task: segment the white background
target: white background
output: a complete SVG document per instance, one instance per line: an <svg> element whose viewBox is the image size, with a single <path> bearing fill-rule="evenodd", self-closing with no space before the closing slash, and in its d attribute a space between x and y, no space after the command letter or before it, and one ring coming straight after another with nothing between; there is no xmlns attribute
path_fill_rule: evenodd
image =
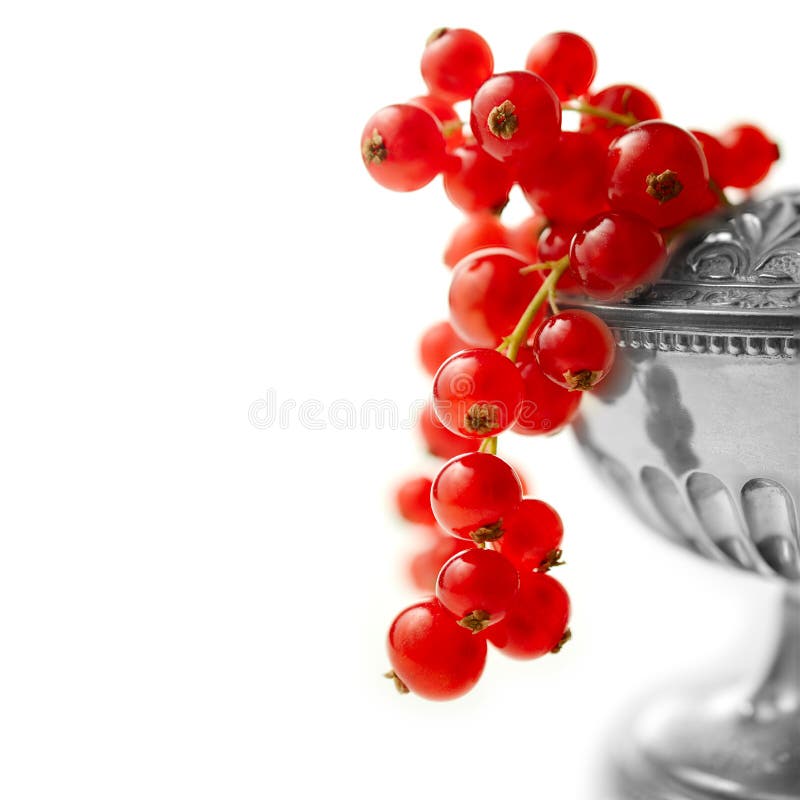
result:
<svg viewBox="0 0 800 800"><path fill-rule="evenodd" d="M560 575L573 595L575 639L560 656L529 664L492 657L478 689L458 703L435 704L396 695L385 679L384 633L392 616L416 596L402 580L401 560L412 544L385 499L393 482L427 463L412 432L385 428L309 430L292 412L287 425L258 429L248 420L250 406L274 391L277 402L393 400L403 410L429 390L414 358L417 333L445 313L448 276L438 257L458 214L447 206L438 183L415 195L394 195L370 182L359 160L358 139L365 120L379 107L423 92L417 61L427 33L441 25L475 27L491 42L498 70L521 67L530 44L550 30L575 29L595 43L600 64L596 86L627 80L650 88L671 121L714 131L741 119L757 120L781 141L785 155L769 186L790 187L797 173L796 32L779 3L444 3L283 3L163 2L4 3L0 15L0 376L0 794L4 798L407 798L411 796L592 798L592 770L617 710L650 685L727 660L733 670L748 668L770 636L772 589L693 560L648 535L599 488L568 435L500 443L566 520L569 564Z"/></svg>

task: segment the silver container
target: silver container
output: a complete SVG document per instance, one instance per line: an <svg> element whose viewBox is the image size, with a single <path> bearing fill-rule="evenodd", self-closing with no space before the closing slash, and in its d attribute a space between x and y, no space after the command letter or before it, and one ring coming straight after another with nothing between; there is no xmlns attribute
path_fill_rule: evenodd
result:
<svg viewBox="0 0 800 800"><path fill-rule="evenodd" d="M678 246L661 281L644 296L634 302L604 305L578 300L569 304L590 309L609 322L619 346L614 374L585 399L575 430L584 451L622 498L649 526L678 545L722 566L755 573L784 587L779 638L760 675L737 686L675 690L634 713L625 726L626 746L616 759L615 797L655 800L737 799L742 800L800 799L800 539L797 510L800 499L800 191L739 206L704 223Z"/></svg>

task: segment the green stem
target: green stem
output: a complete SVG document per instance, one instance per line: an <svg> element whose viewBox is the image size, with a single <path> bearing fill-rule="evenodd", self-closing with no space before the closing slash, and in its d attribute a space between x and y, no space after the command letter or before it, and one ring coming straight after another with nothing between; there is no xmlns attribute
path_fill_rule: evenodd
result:
<svg viewBox="0 0 800 800"><path fill-rule="evenodd" d="M562 109L601 118L618 125L628 126L636 124L638 120L633 114L629 113L622 114L599 107L580 102L572 103L562 103Z"/></svg>
<svg viewBox="0 0 800 800"><path fill-rule="evenodd" d="M550 292L554 290L559 279L569 265L569 255L552 263L551 272L545 279L536 294L530 302L513 331L501 346L509 359L515 362L520 348L524 341L531 325L542 304L548 299Z"/></svg>
<svg viewBox="0 0 800 800"><path fill-rule="evenodd" d="M498 454L497 453L497 435L492 437L488 437L483 440L479 448L479 452L488 452L494 455Z"/></svg>
<svg viewBox="0 0 800 800"><path fill-rule="evenodd" d="M733 203L729 199L722 188L713 180L709 180L709 187L712 192L724 207L732 207Z"/></svg>

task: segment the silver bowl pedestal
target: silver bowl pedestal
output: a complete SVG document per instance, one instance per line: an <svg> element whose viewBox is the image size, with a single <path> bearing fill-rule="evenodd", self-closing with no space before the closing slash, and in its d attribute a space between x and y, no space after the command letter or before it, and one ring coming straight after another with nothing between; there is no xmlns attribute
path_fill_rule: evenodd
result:
<svg viewBox="0 0 800 800"><path fill-rule="evenodd" d="M800 502L800 198L798 191L739 206L706 222L677 248L661 281L638 300L608 306L576 299L568 304L588 308L608 321L619 344L614 374L585 399L575 431L584 452L630 507L651 527L675 543L711 561L761 576L782 586L784 599L780 635L761 675L753 677L749 688L721 687L675 690L633 713L625 728L626 748L616 756L614 797L642 800L797 800L800 796L800 533L797 510Z"/></svg>

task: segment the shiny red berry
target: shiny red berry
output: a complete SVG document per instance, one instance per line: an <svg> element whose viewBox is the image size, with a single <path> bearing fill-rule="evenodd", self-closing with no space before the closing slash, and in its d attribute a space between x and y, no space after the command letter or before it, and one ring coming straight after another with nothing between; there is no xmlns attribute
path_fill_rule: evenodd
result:
<svg viewBox="0 0 800 800"><path fill-rule="evenodd" d="M537 244L538 260L542 262L549 261L557 261L569 254L571 242L577 230L578 224L574 222L553 222L542 230ZM580 286L580 282L568 270L560 276L557 287L559 291L573 289ZM548 269L543 275L550 274Z"/></svg>
<svg viewBox="0 0 800 800"><path fill-rule="evenodd" d="M539 238L547 222L541 215L533 214L517 225L508 229L509 243L508 247L521 255L528 263L533 264L539 262L538 245Z"/></svg>
<svg viewBox="0 0 800 800"><path fill-rule="evenodd" d="M529 263L518 254L510 250L490 249L475 252L463 259L454 270L449 295L450 317L454 329L465 340L476 346L485 347L495 347L512 332L525 309L541 285L542 277L537 271L522 276L519 270ZM545 312L543 307L537 317L537 321L542 319Z"/></svg>
<svg viewBox="0 0 800 800"><path fill-rule="evenodd" d="M628 84L616 84L590 94L585 99L586 105L620 114L631 114L637 122L661 118L661 111L655 99L641 88ZM625 126L593 115L581 114L580 131L591 134L606 146L625 130Z"/></svg>
<svg viewBox="0 0 800 800"><path fill-rule="evenodd" d="M561 131L561 108L559 100L548 84L535 74L525 71L515 71L494 75L479 88L473 99L470 118L471 129L477 141L490 155L504 162L516 163L525 158L541 158L556 148Z"/></svg>
<svg viewBox="0 0 800 800"><path fill-rule="evenodd" d="M438 417L447 428L461 436L479 438L497 435L512 425L516 419L523 396L523 382L519 371L511 360L495 349L465 349L453 355L442 364L434 377L433 388L434 407Z"/></svg>
<svg viewBox="0 0 800 800"><path fill-rule="evenodd" d="M459 351L468 348L468 344L461 339L454 331L449 321L441 321L430 326L422 335L419 345L419 354L421 363L428 374L432 377L447 358Z"/></svg>
<svg viewBox="0 0 800 800"><path fill-rule="evenodd" d="M453 232L445 249L443 260L448 267L454 267L465 257L479 250L490 248L510 248L510 236L508 230L496 215L488 212L482 212L467 217Z"/></svg>
<svg viewBox="0 0 800 800"><path fill-rule="evenodd" d="M672 227L696 215L704 206L707 195L709 176L708 167L701 145L687 130L660 120L653 120L630 127L613 142L608 151L608 198L613 209L635 213L651 222L657 228Z"/></svg>
<svg viewBox="0 0 800 800"><path fill-rule="evenodd" d="M577 34L568 32L559 32L545 36L534 45L527 56L526 69L537 74L549 84L561 100L567 100L583 94L589 89L596 72L597 62L594 50L589 42Z"/></svg>
<svg viewBox="0 0 800 800"><path fill-rule="evenodd" d="M560 549L563 537L563 524L561 518L553 507L543 501L532 498L524 498L517 511L506 517L506 529L503 537L493 544L494 549L501 553L522 572L551 567L560 556Z"/></svg>
<svg viewBox="0 0 800 800"><path fill-rule="evenodd" d="M581 392L570 391L555 383L543 373L531 348L522 347L517 358L517 364L523 383L524 396L519 408L517 419L512 428L514 432L526 435L538 435L555 433L571 421L577 412L581 398Z"/></svg>
<svg viewBox="0 0 800 800"><path fill-rule="evenodd" d="M464 124L451 104L433 95L422 95L409 100L408 104L420 107L434 116L439 124L444 138L447 152L451 153L465 144L464 130Z"/></svg>
<svg viewBox="0 0 800 800"><path fill-rule="evenodd" d="M468 549L455 555L444 564L437 578L436 595L441 604L458 618L458 624L476 634L502 619L515 598L519 585L519 574L513 564L501 553L486 549Z"/></svg>
<svg viewBox="0 0 800 800"><path fill-rule="evenodd" d="M433 32L429 38L422 56L421 65L422 76L430 92L452 103L471 98L476 91L492 74L494 65L491 49L483 38L472 30L440 28Z"/></svg>
<svg viewBox="0 0 800 800"><path fill-rule="evenodd" d="M633 214L621 212L609 212L591 219L577 231L572 241L570 252L570 271L580 282L587 294L598 300L615 301L639 294L660 277L666 262L666 246L661 233L647 221Z"/></svg>
<svg viewBox="0 0 800 800"><path fill-rule="evenodd" d="M519 167L519 181L528 202L544 216L562 223L567 221L580 222L608 208L608 201L605 183L607 148L591 136L570 131L562 133L557 147L546 159L527 162Z"/></svg>
<svg viewBox="0 0 800 800"><path fill-rule="evenodd" d="M403 518L412 523L419 524L436 524L430 504L430 492L432 484L432 480L424 476L418 476L406 480L397 487L395 494L395 502L398 511Z"/></svg>
<svg viewBox="0 0 800 800"><path fill-rule="evenodd" d="M731 128L720 135L720 141L726 152L727 169L724 179L724 185L736 188L750 189L765 178L772 165L780 156L779 148L761 129L753 125L743 124Z"/></svg>
<svg viewBox="0 0 800 800"><path fill-rule="evenodd" d="M430 536L422 549L411 556L407 563L407 573L410 580L415 587L422 592L427 593L435 592L437 577L442 567L450 558L468 547L477 547L462 539L459 539L442 532L438 525L425 529L430 532Z"/></svg>
<svg viewBox="0 0 800 800"><path fill-rule="evenodd" d="M520 587L515 601L503 620L489 628L486 635L492 643L506 655L518 659L533 659L558 650L569 636L568 629L570 606L568 594L562 585L549 574L541 572L520 573Z"/></svg>
<svg viewBox="0 0 800 800"><path fill-rule="evenodd" d="M475 143L458 149L453 154L457 162L453 169L449 169L445 172L443 181L446 194L452 203L466 213L489 211L497 213L503 209L508 202L510 190L514 181L513 176L503 164L490 156Z"/></svg>
<svg viewBox="0 0 800 800"><path fill-rule="evenodd" d="M416 106L405 104L386 106L370 118L365 126L361 139L362 159L371 176L384 187L398 191L411 191L423 187L442 171L446 159L444 138L436 119L428 112Z"/></svg>
<svg viewBox="0 0 800 800"><path fill-rule="evenodd" d="M460 455L446 463L435 478L431 493L431 503L436 519L443 528L456 537L481 543L494 540L503 535L503 518L516 509L523 498L519 480L514 471L506 462L494 455L482 451Z"/></svg>
<svg viewBox="0 0 800 800"><path fill-rule="evenodd" d="M487 646L484 637L475 636L468 630L456 624L456 618L434 598L414 604L403 610L393 621L388 633L387 646L389 658L398 687L431 700L449 700L461 696L474 687L481 675L485 664Z"/></svg>
<svg viewBox="0 0 800 800"><path fill-rule="evenodd" d="M596 315L580 309L573 309L560 312L546 320L535 333L533 347L538 363L545 375L562 387L573 390L588 390L605 377L613 365L615 354L615 340L607 325Z"/></svg>
<svg viewBox="0 0 800 800"><path fill-rule="evenodd" d="M477 450L480 445L480 441L476 439L468 439L453 433L444 426L436 415L431 401L421 410L418 424L420 433L428 451L432 455L447 460L461 454Z"/></svg>
<svg viewBox="0 0 800 800"><path fill-rule="evenodd" d="M696 130L690 131L700 144L702 148L708 164L710 179L714 180L721 189L726 185L727 173L727 154L725 149L719 140L715 137L707 133Z"/></svg>

